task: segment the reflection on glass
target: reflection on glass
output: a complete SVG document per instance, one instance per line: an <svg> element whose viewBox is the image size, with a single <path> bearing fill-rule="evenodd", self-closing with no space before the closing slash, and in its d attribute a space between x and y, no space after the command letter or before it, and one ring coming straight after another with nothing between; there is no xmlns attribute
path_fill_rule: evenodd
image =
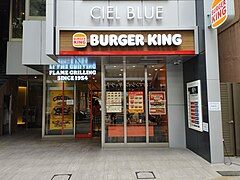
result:
<svg viewBox="0 0 240 180"><path fill-rule="evenodd" d="M145 89L144 82L144 66L142 65L127 65L126 74L126 79L127 79L126 83L127 87L126 86L127 92L127 142L129 143L146 142L146 127L145 106L145 98L144 93Z"/></svg>
<svg viewBox="0 0 240 180"><path fill-rule="evenodd" d="M46 16L46 0L30 0L30 14L28 15L33 16Z"/></svg>
<svg viewBox="0 0 240 180"><path fill-rule="evenodd" d="M123 104L123 75L122 71L123 65L121 64L119 65L110 65L106 66L106 78L111 78L110 80L106 80L105 82L106 92L106 116L105 121L106 131L105 138L106 138L105 142L108 143L123 143L124 141L124 125Z"/></svg>
<svg viewBox="0 0 240 180"><path fill-rule="evenodd" d="M168 123L167 112L166 107L167 109L166 100L166 69L164 65L150 65L152 66L148 66L148 93L149 109L149 113L148 117L149 121L149 142L155 143L160 142L168 142Z"/></svg>
<svg viewBox="0 0 240 180"><path fill-rule="evenodd" d="M45 134L48 135L73 135L74 121L73 123L74 117L74 92L73 83L57 81L52 79L48 76L46 87L46 91L47 96L46 103L46 109Z"/></svg>
<svg viewBox="0 0 240 180"><path fill-rule="evenodd" d="M82 135L91 136L91 121L92 117L91 116L92 112L91 111L91 107L90 96L91 92L89 92L88 83L89 82L76 82L76 133L76 137L77 137Z"/></svg>
<svg viewBox="0 0 240 180"><path fill-rule="evenodd" d="M22 38L23 28L23 24L22 26L23 21L25 18L25 0L12 0L12 38Z"/></svg>

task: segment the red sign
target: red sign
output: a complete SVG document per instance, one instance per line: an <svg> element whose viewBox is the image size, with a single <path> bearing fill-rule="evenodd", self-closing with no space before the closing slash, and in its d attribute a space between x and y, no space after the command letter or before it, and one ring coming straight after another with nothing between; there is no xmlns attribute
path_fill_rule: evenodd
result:
<svg viewBox="0 0 240 180"><path fill-rule="evenodd" d="M151 91L153 92L149 92L149 114L152 115L165 115L166 113L166 105L165 92L163 91Z"/></svg>

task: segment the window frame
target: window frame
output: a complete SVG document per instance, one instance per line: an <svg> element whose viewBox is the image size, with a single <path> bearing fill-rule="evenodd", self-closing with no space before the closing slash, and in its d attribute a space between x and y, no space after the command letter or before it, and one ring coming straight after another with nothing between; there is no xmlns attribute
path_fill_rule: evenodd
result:
<svg viewBox="0 0 240 180"><path fill-rule="evenodd" d="M13 13L12 9L13 5L13 0L10 0L10 8L9 23L9 41L14 41L21 42L23 37L23 34L21 38L13 38L13 26L12 21ZM26 12L24 12L24 20L26 20ZM26 8L26 3L25 5L25 10Z"/></svg>
<svg viewBox="0 0 240 180"><path fill-rule="evenodd" d="M46 20L46 15L44 16L31 16L30 13L30 0L25 0L25 20L39 20L43 21Z"/></svg>

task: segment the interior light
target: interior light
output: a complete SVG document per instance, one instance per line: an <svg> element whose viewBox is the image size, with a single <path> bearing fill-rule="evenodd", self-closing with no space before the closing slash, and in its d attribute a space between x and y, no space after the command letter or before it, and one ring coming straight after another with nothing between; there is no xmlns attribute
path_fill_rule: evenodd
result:
<svg viewBox="0 0 240 180"><path fill-rule="evenodd" d="M34 79L37 79L37 76L34 76Z"/></svg>
<svg viewBox="0 0 240 180"><path fill-rule="evenodd" d="M152 68L154 68L154 65L152 65Z"/></svg>
<svg viewBox="0 0 240 180"><path fill-rule="evenodd" d="M120 71L123 71L123 69L120 69Z"/></svg>
<svg viewBox="0 0 240 180"><path fill-rule="evenodd" d="M132 66L134 68L137 66Z"/></svg>
<svg viewBox="0 0 240 180"><path fill-rule="evenodd" d="M122 74L119 74L119 76L122 76Z"/></svg>
<svg viewBox="0 0 240 180"><path fill-rule="evenodd" d="M116 68L115 64L114 67L115 68Z"/></svg>
<svg viewBox="0 0 240 180"><path fill-rule="evenodd" d="M158 69L155 69L156 72Z"/></svg>
<svg viewBox="0 0 240 180"><path fill-rule="evenodd" d="M151 76L151 74L148 75Z"/></svg>

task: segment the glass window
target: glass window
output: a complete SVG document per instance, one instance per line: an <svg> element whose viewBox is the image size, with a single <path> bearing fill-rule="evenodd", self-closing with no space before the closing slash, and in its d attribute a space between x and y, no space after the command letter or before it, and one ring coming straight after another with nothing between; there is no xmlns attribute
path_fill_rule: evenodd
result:
<svg viewBox="0 0 240 180"><path fill-rule="evenodd" d="M105 129L105 142L108 143L123 143L124 141L124 115L123 110L124 112L123 103L123 64L112 64L114 65L109 65L105 66L106 78L105 84L106 90L106 108Z"/></svg>
<svg viewBox="0 0 240 180"><path fill-rule="evenodd" d="M11 38L22 38L23 28L23 24L22 26L23 21L25 18L25 0L12 0L12 6L11 10L12 12L11 29L12 27L11 31L12 33Z"/></svg>
<svg viewBox="0 0 240 180"><path fill-rule="evenodd" d="M47 97L46 101L45 132L46 135L73 135L74 133L74 86L73 82L68 82L58 81L54 80L54 77L48 76L47 75L46 90Z"/></svg>
<svg viewBox="0 0 240 180"><path fill-rule="evenodd" d="M46 0L30 0L29 15L30 16L46 16Z"/></svg>
<svg viewBox="0 0 240 180"><path fill-rule="evenodd" d="M146 126L145 105L145 100L144 71L144 65L127 64L126 69L126 75L127 103L127 142L129 143L146 142Z"/></svg>
<svg viewBox="0 0 240 180"><path fill-rule="evenodd" d="M150 65L147 67L148 75L148 103L149 107L148 111L149 127L149 142L151 143L168 142L168 122L167 111L166 90L166 69L165 65L161 65L159 64L157 65Z"/></svg>

